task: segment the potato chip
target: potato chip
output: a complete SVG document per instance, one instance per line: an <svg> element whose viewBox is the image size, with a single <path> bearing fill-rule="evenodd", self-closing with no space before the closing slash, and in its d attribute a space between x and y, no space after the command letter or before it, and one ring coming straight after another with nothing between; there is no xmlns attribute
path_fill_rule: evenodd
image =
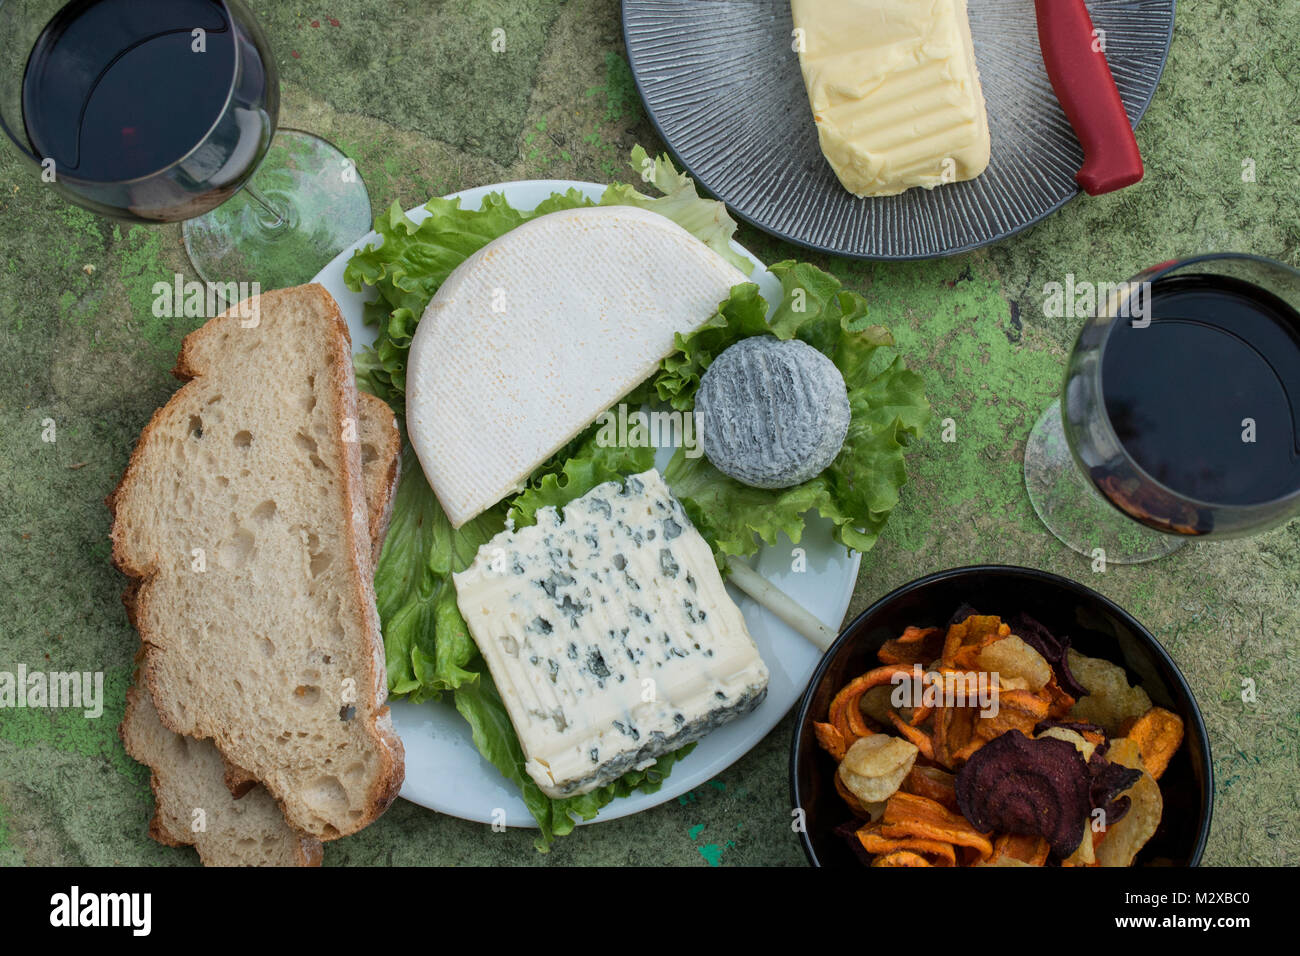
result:
<svg viewBox="0 0 1300 956"><path fill-rule="evenodd" d="M998 674L1000 678L1023 678L1027 690L1036 692L1042 689L1052 677L1052 670L1045 658L1019 637L1011 634L996 641L981 649L977 657L978 668L988 672Z"/></svg>
<svg viewBox="0 0 1300 956"><path fill-rule="evenodd" d="M991 676L991 682L999 691L1022 690L1030 690L1029 682L1026 678L1020 677L1011 677L1001 673L993 673Z"/></svg>
<svg viewBox="0 0 1300 956"><path fill-rule="evenodd" d="M1106 660L1084 656L1071 649L1068 653L1069 667L1074 676L1088 691L1087 695L1077 700L1069 712L1069 719L1097 724L1109 734L1117 736L1124 721L1129 718L1144 715L1152 706L1150 698L1141 687L1131 687L1123 668Z"/></svg>
<svg viewBox="0 0 1300 956"><path fill-rule="evenodd" d="M905 740L887 734L877 734L856 740L849 748L838 769L838 777L849 791L860 801L865 804L886 800L895 793L915 762L919 748Z"/></svg>
<svg viewBox="0 0 1300 956"><path fill-rule="evenodd" d="M1112 739L1105 756L1111 762L1146 772L1140 749L1136 742L1126 737L1119 737Z"/></svg>
<svg viewBox="0 0 1300 956"><path fill-rule="evenodd" d="M1083 757L1085 762L1090 760L1096 749L1096 744L1086 739L1078 732L1064 727L1053 726L1035 735L1036 738L1051 737L1067 741L1073 744Z"/></svg>
<svg viewBox="0 0 1300 956"><path fill-rule="evenodd" d="M1072 640L1067 636L1058 636L1049 631L1041 622L1022 612L1010 622L1014 632L1039 653L1053 669L1053 682L1069 696L1076 699L1084 695L1085 690L1072 675L1067 655Z"/></svg>
<svg viewBox="0 0 1300 956"><path fill-rule="evenodd" d="M1154 707L1134 721L1125 735L1139 747L1147 772L1158 781L1167 768L1169 762L1181 744L1184 731L1182 718L1164 708Z"/></svg>
<svg viewBox="0 0 1300 956"><path fill-rule="evenodd" d="M1163 812L1163 800L1159 786L1145 767L1138 744L1129 738L1113 739L1106 756L1112 762L1143 771L1142 775L1133 786L1120 795L1130 799L1129 809L1121 819L1108 826L1102 839L1096 846L1095 855L1097 863L1102 866L1117 867L1129 866L1157 829Z"/></svg>
<svg viewBox="0 0 1300 956"><path fill-rule="evenodd" d="M1093 724L1082 722L1074 722L1051 719L1049 714L1049 719L1041 722L1034 729L1034 736L1039 735L1051 727L1057 727L1073 731L1104 751L1107 740L1107 736L1101 728Z"/></svg>
<svg viewBox="0 0 1300 956"><path fill-rule="evenodd" d="M880 685L869 689L860 697L859 705L861 712L884 727L890 727L892 723L890 715L896 713L902 715L907 712L903 709L894 707L891 700L896 686L892 685ZM904 716L904 721L909 718Z"/></svg>
<svg viewBox="0 0 1300 956"><path fill-rule="evenodd" d="M1096 862L1093 837L1091 826L1091 820L1084 822L1083 836L1076 850L1068 857L1061 861L1063 866L1092 866Z"/></svg>

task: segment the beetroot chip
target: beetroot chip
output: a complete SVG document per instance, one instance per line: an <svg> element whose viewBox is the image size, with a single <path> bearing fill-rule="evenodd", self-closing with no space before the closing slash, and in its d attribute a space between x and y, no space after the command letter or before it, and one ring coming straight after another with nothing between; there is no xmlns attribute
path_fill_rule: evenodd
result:
<svg viewBox="0 0 1300 956"><path fill-rule="evenodd" d="M961 813L979 830L1045 837L1057 857L1066 858L1078 847L1091 806L1091 777L1086 761L1071 742L1051 737L1031 739L1015 729L999 736L975 751L956 776L956 796Z"/></svg>
<svg viewBox="0 0 1300 956"><path fill-rule="evenodd" d="M1092 808L1102 808L1105 812L1105 821L1107 826L1114 824L1126 814L1131 802L1128 796L1119 796L1134 785L1142 775L1142 771L1105 760L1099 753L1094 753L1088 765L1090 780L1090 800Z"/></svg>
<svg viewBox="0 0 1300 956"><path fill-rule="evenodd" d="M854 819L839 825L832 831L835 836L845 841L858 861L865 866L871 866L874 856L866 851L857 835L857 831L865 824L862 820Z"/></svg>
<svg viewBox="0 0 1300 956"><path fill-rule="evenodd" d="M1010 624L1012 631L1046 659L1054 671L1058 685L1068 694L1076 699L1087 696L1088 692L1071 673L1068 662L1068 653L1071 643L1069 636L1058 638L1039 622L1025 613L1020 613Z"/></svg>

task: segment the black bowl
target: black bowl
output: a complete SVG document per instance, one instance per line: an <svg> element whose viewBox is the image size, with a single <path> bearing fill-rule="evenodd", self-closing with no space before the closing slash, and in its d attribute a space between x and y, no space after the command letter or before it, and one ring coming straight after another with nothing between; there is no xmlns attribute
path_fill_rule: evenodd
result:
<svg viewBox="0 0 1300 956"><path fill-rule="evenodd" d="M794 807L803 809L805 827L799 837L809 861L813 866L862 867L849 845L832 831L853 817L834 788L835 763L814 739L813 721L824 720L833 695L851 679L879 665L875 653L886 640L899 636L907 625L942 626L961 605L968 604L980 612L1009 618L1022 611L1041 621L1052 633L1070 637L1078 652L1124 665L1131 683L1141 683L1155 704L1171 710L1184 720L1184 741L1160 781L1165 807L1159 829L1135 859L1135 865L1194 866L1201 860L1211 824L1213 787L1211 755L1203 719L1187 683L1168 654L1148 630L1109 599L1072 580L1034 569L988 565L946 570L906 584L875 603L848 625L821 661L801 701L791 755L791 793Z"/></svg>

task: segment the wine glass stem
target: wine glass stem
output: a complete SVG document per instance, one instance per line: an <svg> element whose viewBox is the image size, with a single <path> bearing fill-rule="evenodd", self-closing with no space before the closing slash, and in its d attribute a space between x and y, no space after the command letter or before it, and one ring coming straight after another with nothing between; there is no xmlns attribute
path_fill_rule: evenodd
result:
<svg viewBox="0 0 1300 956"><path fill-rule="evenodd" d="M250 182L244 185L243 189L252 200L262 207L268 218L263 220L268 229L280 228L288 223L287 211L281 209L273 200L263 194Z"/></svg>

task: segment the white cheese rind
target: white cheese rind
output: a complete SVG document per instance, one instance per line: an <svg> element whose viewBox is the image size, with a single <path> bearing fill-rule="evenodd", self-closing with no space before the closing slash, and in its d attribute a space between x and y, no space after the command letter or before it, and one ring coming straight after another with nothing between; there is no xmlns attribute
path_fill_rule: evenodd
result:
<svg viewBox="0 0 1300 956"><path fill-rule="evenodd" d="M470 567L454 576L458 605L498 687L525 754L527 771L546 794L558 798L587 792L696 739L759 704L765 695L769 674L734 602L727 594L711 551L654 470L602 485L564 507L563 520L554 508L539 509L536 525L501 533L482 546Z"/></svg>
<svg viewBox="0 0 1300 956"><path fill-rule="evenodd" d="M977 178L987 167L990 159L990 135L965 0L792 0L793 21L803 40L800 62L823 153L844 187L856 196L888 196L916 186L932 188L940 184Z"/></svg>
<svg viewBox="0 0 1300 956"><path fill-rule="evenodd" d="M406 400L408 434L426 475L453 526L458 527L521 486L528 475L620 398L645 379L673 349L674 333L690 333L713 315L732 287L747 277L667 217L634 207L614 206L555 212L527 222L477 251L447 278L425 311L412 341L407 368Z"/></svg>

